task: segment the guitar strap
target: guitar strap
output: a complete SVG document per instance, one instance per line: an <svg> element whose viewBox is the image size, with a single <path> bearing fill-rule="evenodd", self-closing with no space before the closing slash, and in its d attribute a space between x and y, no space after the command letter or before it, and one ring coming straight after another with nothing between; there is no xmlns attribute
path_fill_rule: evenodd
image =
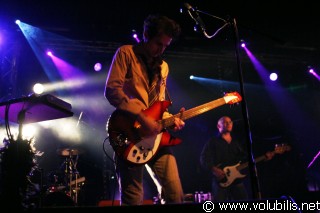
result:
<svg viewBox="0 0 320 213"><path fill-rule="evenodd" d="M136 48L134 48L134 52L138 58L139 57L142 60L145 65L147 70L147 74L150 85L148 92L148 97L149 101L148 105L150 106L154 103L159 99L160 87L163 84L165 87L165 91L167 99L171 102L170 96L166 86L166 82L164 82L164 79L162 75L161 65L163 62L163 60L161 56L152 58L147 56L143 53L141 49L138 48L141 46L136 46Z"/></svg>
<svg viewBox="0 0 320 213"><path fill-rule="evenodd" d="M160 90L157 86L157 81L153 81L153 82L150 88L149 89L148 93L149 99L149 106L150 106L159 99L159 97L160 93L159 95ZM165 90L165 96L167 100L171 102L171 99L165 82L160 82L160 86L162 84L164 84ZM162 81L164 81L162 77L161 80Z"/></svg>
<svg viewBox="0 0 320 213"><path fill-rule="evenodd" d="M172 103L168 90L165 84L165 91L168 102L169 101Z"/></svg>
<svg viewBox="0 0 320 213"><path fill-rule="evenodd" d="M154 81L149 89L148 93L149 101L149 106L150 106L157 100L159 96L159 92L157 92L156 86L156 82Z"/></svg>

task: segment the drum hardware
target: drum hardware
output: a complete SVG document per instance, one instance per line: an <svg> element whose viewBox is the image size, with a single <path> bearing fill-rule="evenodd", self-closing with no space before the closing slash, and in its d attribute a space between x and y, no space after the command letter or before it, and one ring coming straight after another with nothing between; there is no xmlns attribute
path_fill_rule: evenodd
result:
<svg viewBox="0 0 320 213"><path fill-rule="evenodd" d="M71 186L79 184L84 182L85 181L85 177L81 177L76 180L71 181L70 184Z"/></svg>
<svg viewBox="0 0 320 213"><path fill-rule="evenodd" d="M62 148L64 149L59 149L57 150L57 154L63 156L67 157L72 156L78 156L78 155L83 153L83 151L78 149Z"/></svg>
<svg viewBox="0 0 320 213"><path fill-rule="evenodd" d="M66 148L64 149L59 149L57 150L57 154L62 156L65 157L64 161L61 166L61 168L64 168L65 184L64 186L59 186L57 187L58 191L64 190L66 195L67 195L72 198L76 206L78 203L78 195L82 185L84 185L85 179L85 177L80 177L80 175L77 169L77 165L79 156L79 154L84 153L80 150L78 149L74 149Z"/></svg>

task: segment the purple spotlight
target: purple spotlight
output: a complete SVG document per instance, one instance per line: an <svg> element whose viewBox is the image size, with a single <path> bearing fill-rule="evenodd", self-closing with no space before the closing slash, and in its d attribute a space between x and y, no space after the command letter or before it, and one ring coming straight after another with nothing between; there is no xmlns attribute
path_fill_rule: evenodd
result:
<svg viewBox="0 0 320 213"><path fill-rule="evenodd" d="M133 29L132 31L132 35L134 39L135 39L137 43L140 43L140 40L137 33L136 34L136 30Z"/></svg>
<svg viewBox="0 0 320 213"><path fill-rule="evenodd" d="M241 39L240 42L240 46L243 48L246 46L244 40Z"/></svg>
<svg viewBox="0 0 320 213"><path fill-rule="evenodd" d="M53 53L51 51L47 51L47 55L51 57L52 55L53 57Z"/></svg>
<svg viewBox="0 0 320 213"><path fill-rule="evenodd" d="M271 81L276 81L278 77L279 76L275 73L271 73L269 77Z"/></svg>
<svg viewBox="0 0 320 213"><path fill-rule="evenodd" d="M101 71L102 67L102 64L100 63L96 63L94 66L94 70L97 72Z"/></svg>
<svg viewBox="0 0 320 213"><path fill-rule="evenodd" d="M309 73L316 77L319 81L320 79L320 77L314 69L309 67Z"/></svg>
<svg viewBox="0 0 320 213"><path fill-rule="evenodd" d="M138 44L140 41L140 39L139 39L137 34L135 33L134 32L133 37L136 41Z"/></svg>

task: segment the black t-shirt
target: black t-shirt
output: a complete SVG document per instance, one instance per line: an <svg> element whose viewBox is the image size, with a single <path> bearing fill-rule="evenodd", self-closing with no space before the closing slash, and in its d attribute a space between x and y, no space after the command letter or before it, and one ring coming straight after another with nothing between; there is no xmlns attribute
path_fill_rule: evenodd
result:
<svg viewBox="0 0 320 213"><path fill-rule="evenodd" d="M222 169L227 166L233 166L240 162L247 162L247 153L238 140L233 138L231 142L231 143L226 142L220 135L218 137L214 137L209 140L204 146L201 153L200 158L200 163L202 167L203 168L210 171L213 166L216 166Z"/></svg>

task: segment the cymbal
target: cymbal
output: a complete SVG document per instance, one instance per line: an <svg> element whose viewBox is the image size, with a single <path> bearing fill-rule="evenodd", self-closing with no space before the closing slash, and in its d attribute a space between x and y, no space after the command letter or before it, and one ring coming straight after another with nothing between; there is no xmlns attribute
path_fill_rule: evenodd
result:
<svg viewBox="0 0 320 213"><path fill-rule="evenodd" d="M63 156L73 156L78 155L84 152L78 149L74 149L66 148L63 149L59 149L57 150L57 154Z"/></svg>

